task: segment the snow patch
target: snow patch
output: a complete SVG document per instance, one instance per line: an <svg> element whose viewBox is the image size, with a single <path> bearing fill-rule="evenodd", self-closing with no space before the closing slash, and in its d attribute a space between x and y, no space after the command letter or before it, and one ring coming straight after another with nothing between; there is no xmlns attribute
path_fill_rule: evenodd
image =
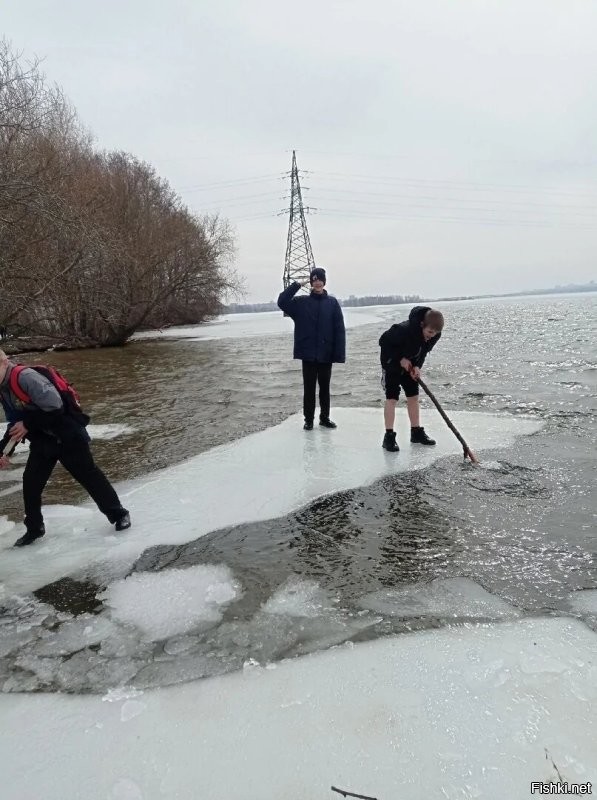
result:
<svg viewBox="0 0 597 800"><path fill-rule="evenodd" d="M111 610L112 619L134 625L141 630L146 638L153 641L164 639L193 630L209 628L221 620L223 607L239 596L240 587L227 567L199 565L185 569L169 569L158 572L140 572L113 583L99 596Z"/></svg>

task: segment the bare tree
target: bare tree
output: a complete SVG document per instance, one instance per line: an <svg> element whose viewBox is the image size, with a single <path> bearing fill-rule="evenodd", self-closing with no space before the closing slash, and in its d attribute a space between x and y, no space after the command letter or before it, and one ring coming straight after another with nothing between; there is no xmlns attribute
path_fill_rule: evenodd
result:
<svg viewBox="0 0 597 800"><path fill-rule="evenodd" d="M97 152L59 88L48 86L36 60L26 64L5 42L0 44L0 326L75 344L121 345L141 326L200 321L218 313L224 297L240 293L241 282L233 269L234 240L228 222L215 216L194 217L171 188L151 166L124 152Z"/></svg>

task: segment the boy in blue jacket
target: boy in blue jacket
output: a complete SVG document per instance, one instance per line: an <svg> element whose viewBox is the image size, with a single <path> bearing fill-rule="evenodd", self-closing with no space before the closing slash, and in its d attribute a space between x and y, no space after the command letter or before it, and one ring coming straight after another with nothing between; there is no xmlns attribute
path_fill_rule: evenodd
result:
<svg viewBox="0 0 597 800"><path fill-rule="evenodd" d="M278 296L278 307L294 320L294 358L302 361L304 392L303 398L304 430L312 430L316 405L316 387L319 383L320 426L332 429L338 427L330 418L330 387L332 363L345 363L345 328L342 310L338 301L325 290L326 280L326 273L324 269L315 267L310 274L311 292L307 295L295 296L301 287L300 282L294 282Z"/></svg>

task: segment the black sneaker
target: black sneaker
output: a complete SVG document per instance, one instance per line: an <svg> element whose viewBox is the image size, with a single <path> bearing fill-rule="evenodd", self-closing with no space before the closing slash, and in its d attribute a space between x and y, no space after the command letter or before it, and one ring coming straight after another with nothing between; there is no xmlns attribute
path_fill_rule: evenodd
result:
<svg viewBox="0 0 597 800"><path fill-rule="evenodd" d="M386 450L390 452L398 452L400 449L396 440L396 434L393 430L392 432L386 432L382 443L382 447Z"/></svg>
<svg viewBox="0 0 597 800"><path fill-rule="evenodd" d="M326 417L324 418L320 418L319 423L320 426L323 427L330 429L336 429L337 427L336 423L335 423L328 418L330 417Z"/></svg>
<svg viewBox="0 0 597 800"><path fill-rule="evenodd" d="M31 544L39 538L43 537L45 534L45 526L42 525L39 529L31 531L27 531L23 536L16 540L13 546L18 547L26 546Z"/></svg>
<svg viewBox="0 0 597 800"><path fill-rule="evenodd" d="M115 531L122 531L131 527L131 521L129 513L128 514L128 510L122 517L115 522Z"/></svg>
<svg viewBox="0 0 597 800"><path fill-rule="evenodd" d="M303 427L305 429L304 430L308 431L313 430L313 423L312 421L308 421L306 420Z"/></svg>
<svg viewBox="0 0 597 800"><path fill-rule="evenodd" d="M426 433L423 427L412 427L411 430L411 443L415 443L425 445L429 445L431 446L436 445L436 441L430 438Z"/></svg>

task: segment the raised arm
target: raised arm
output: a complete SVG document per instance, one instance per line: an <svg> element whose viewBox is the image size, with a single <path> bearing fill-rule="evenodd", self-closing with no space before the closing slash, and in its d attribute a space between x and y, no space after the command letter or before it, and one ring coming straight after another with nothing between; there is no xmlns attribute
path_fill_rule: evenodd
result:
<svg viewBox="0 0 597 800"><path fill-rule="evenodd" d="M294 318L294 297L301 287L301 285L297 280L279 294L277 303L279 308L285 313L292 318Z"/></svg>

